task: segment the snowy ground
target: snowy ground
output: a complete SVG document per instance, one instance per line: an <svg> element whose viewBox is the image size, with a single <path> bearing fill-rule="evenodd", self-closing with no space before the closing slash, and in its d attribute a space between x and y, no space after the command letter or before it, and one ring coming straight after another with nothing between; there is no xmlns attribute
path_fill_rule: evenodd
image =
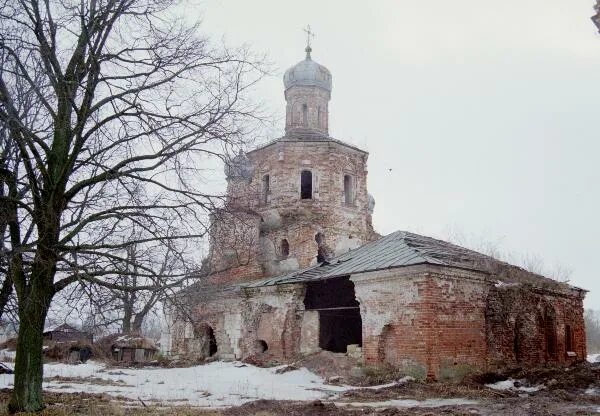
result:
<svg viewBox="0 0 600 416"><path fill-rule="evenodd" d="M260 399L287 400L309 400L322 399L348 388L344 387L325 385L323 379L305 369L300 369L279 374L275 374L275 368L261 368L247 365L237 362L216 362L205 365L186 368L107 369L103 364L91 361L85 364L75 365L58 363L44 365L44 389L51 391L69 392L103 393L138 400L168 404L185 404L204 407L223 407L239 405L249 401ZM11 387L13 382L13 375L0 375L0 388Z"/></svg>
<svg viewBox="0 0 600 416"><path fill-rule="evenodd" d="M322 378L304 368L276 374L277 368L261 368L237 362L215 362L205 365L186 368L153 368L131 369L108 368L102 363L90 361L84 364L74 365L58 363L44 365L44 389L49 391L73 393L77 392L94 393L104 393L112 396L125 398L137 401L141 400L148 404L177 405L188 405L206 408L221 408L235 406L260 399L273 400L311 401L317 399L335 402L338 406L403 407L435 407L453 405L471 404L476 402L461 399L393 400L383 402L365 403L354 402L343 403L338 400L339 393L358 388L349 386L339 386L326 384ZM0 375L0 388L13 387L13 375ZM379 386L363 387L370 390L383 388L411 381L412 377L406 377L396 382Z"/></svg>
<svg viewBox="0 0 600 416"><path fill-rule="evenodd" d="M476 405L476 401L459 398L445 399L430 398L420 401L410 399L363 402L341 399L340 394L357 387L329 385L325 383L324 379L303 368L277 374L277 368L261 368L237 362L218 362L186 368L153 368L131 369L108 368L102 363L90 361L86 364L74 365L58 363L44 365L44 389L49 391L73 393L79 392L92 393L101 393L137 401L141 400L148 404L177 405L188 405L206 408L221 408L235 406L260 399L271 400L311 401L318 399L331 402L344 407L366 406L375 408L392 407L402 408L411 407L465 406ZM524 387L511 379L486 386L498 390L510 390L522 393L532 393L544 388L543 386ZM0 375L0 388L10 388L13 384L13 375ZM398 383L410 382L410 377L382 386L368 387L364 389L378 389ZM600 353L587 357L592 363L600 359ZM585 395L597 395L597 390L588 389ZM13 359L3 350L0 357Z"/></svg>

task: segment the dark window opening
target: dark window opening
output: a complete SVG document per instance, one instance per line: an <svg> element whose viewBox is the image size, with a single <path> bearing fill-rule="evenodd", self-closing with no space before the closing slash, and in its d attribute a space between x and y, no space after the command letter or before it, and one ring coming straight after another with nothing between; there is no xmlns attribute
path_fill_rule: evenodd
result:
<svg viewBox="0 0 600 416"><path fill-rule="evenodd" d="M565 348L567 352L571 352L574 351L574 336L573 331L570 325L566 325L565 328Z"/></svg>
<svg viewBox="0 0 600 416"><path fill-rule="evenodd" d="M326 261L330 258L330 254L328 249L325 243L325 238L323 234L319 232L315 236L315 240L318 246L317 253L317 261L318 263L322 263Z"/></svg>
<svg viewBox="0 0 600 416"><path fill-rule="evenodd" d="M303 121L303 126L306 127L308 126L308 112L307 105L305 104L302 105Z"/></svg>
<svg viewBox="0 0 600 416"><path fill-rule="evenodd" d="M547 360L557 360L557 348L556 325L556 321L554 311L549 308L545 310L544 321L544 334Z"/></svg>
<svg viewBox="0 0 600 416"><path fill-rule="evenodd" d="M344 199L345 205L349 206L354 204L353 185L353 180L352 176L348 175L344 175Z"/></svg>
<svg viewBox="0 0 600 416"><path fill-rule="evenodd" d="M312 199L312 172L307 170L305 170L301 172L301 199Z"/></svg>
<svg viewBox="0 0 600 416"><path fill-rule="evenodd" d="M268 201L268 196L270 192L270 176L266 174L263 178L262 185L262 203L267 205Z"/></svg>
<svg viewBox="0 0 600 416"><path fill-rule="evenodd" d="M523 357L522 356L523 345L522 334L522 327L523 327L521 319L517 319L515 323L514 331L513 346L513 351L516 362L521 362Z"/></svg>
<svg viewBox="0 0 600 416"><path fill-rule="evenodd" d="M280 254L282 258L287 258L289 255L289 244L287 239L283 239L280 244Z"/></svg>
<svg viewBox="0 0 600 416"><path fill-rule="evenodd" d="M262 353L266 352L268 349L268 344L263 340L257 340L255 343L255 348L257 352Z"/></svg>
<svg viewBox="0 0 600 416"><path fill-rule="evenodd" d="M359 307L359 303L356 299L354 289L354 283L347 278L337 278L328 280L308 283L304 302L306 310L317 310L319 314L319 346L323 349L334 352L347 352L347 346L353 344L362 345L362 321Z"/></svg>

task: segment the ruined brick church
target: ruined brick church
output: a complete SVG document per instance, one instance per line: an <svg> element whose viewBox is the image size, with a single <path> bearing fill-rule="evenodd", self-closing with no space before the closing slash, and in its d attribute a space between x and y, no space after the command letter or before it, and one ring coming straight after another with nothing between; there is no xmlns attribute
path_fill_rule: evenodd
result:
<svg viewBox="0 0 600 416"><path fill-rule="evenodd" d="M474 371L509 365L533 365L575 362L586 356L582 301L586 291L532 273L471 250L425 236L399 231L382 237L373 230L372 218L375 202L367 190L367 152L329 135L328 124L332 79L330 71L313 60L308 45L305 59L288 69L284 76L286 108L285 136L233 158L224 166L228 184L226 206L212 214L212 239L206 274L200 281L178 294L179 309L173 313L171 352L197 358L244 359L257 354L267 354L282 361L324 350L342 353L349 351L363 365L392 365L421 378L448 379Z"/></svg>

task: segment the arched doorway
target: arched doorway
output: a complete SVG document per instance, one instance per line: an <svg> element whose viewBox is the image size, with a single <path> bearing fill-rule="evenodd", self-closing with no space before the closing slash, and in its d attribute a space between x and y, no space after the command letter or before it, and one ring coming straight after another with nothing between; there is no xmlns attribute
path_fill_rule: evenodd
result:
<svg viewBox="0 0 600 416"><path fill-rule="evenodd" d="M205 357L210 357L214 355L218 352L218 346L214 332L213 328L207 324L202 324L194 329L194 337L197 342L200 356Z"/></svg>
<svg viewBox="0 0 600 416"><path fill-rule="evenodd" d="M396 328L389 324L384 326L379 339L378 352L378 358L380 362L394 366L399 365L399 355L398 346L396 338Z"/></svg>

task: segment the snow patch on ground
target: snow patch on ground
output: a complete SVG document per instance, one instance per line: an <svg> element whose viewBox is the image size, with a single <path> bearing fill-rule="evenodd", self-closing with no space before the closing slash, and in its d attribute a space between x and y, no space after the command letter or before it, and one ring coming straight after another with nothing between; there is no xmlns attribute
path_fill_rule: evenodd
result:
<svg viewBox="0 0 600 416"><path fill-rule="evenodd" d="M338 386L326 384L322 378L304 368L277 374L275 368L261 368L237 362L215 362L205 365L186 368L147 368L135 369L107 368L104 364L92 361L83 364L75 365L60 363L44 364L44 389L51 391L69 392L104 393L115 396L121 396L134 400L140 399L145 402L175 405L185 404L195 406L216 408L234 406L259 399L274 400L296 400L307 401L319 399L332 399L339 393L357 388L349 386ZM0 388L13 387L13 375L0 375ZM409 381L408 377L388 385L368 387L372 389L378 389Z"/></svg>
<svg viewBox="0 0 600 416"><path fill-rule="evenodd" d="M11 362L15 360L16 355L16 351L10 351L6 349L2 349L1 351L0 349L0 362L8 361Z"/></svg>
<svg viewBox="0 0 600 416"><path fill-rule="evenodd" d="M416 380L412 377L410 376L406 376L396 381L387 384L372 386L361 387L343 386L349 389L364 390L378 390L390 387L407 383Z"/></svg>
<svg viewBox="0 0 600 416"><path fill-rule="evenodd" d="M534 386L530 387L526 387L522 385L524 381L522 380L515 380L510 378L503 381L484 385L487 387L496 390L513 390L525 392L529 393L538 391L545 387L542 385ZM515 383L519 383L519 386L515 386Z"/></svg>
<svg viewBox="0 0 600 416"><path fill-rule="evenodd" d="M382 408L389 408L393 407L398 408L407 408L416 407L433 408L447 406L453 406L474 405L479 403L477 401L458 398L454 398L450 399L427 399L422 401L410 399L401 399L376 402L360 402L338 403L334 403L339 407L359 407Z"/></svg>
<svg viewBox="0 0 600 416"><path fill-rule="evenodd" d="M588 355L587 356L587 361L591 363L595 363L600 362L600 354L590 354Z"/></svg>
<svg viewBox="0 0 600 416"><path fill-rule="evenodd" d="M277 374L277 368L261 368L237 362L215 362L205 365L186 368L147 368L135 369L107 368L103 363L90 361L77 365L61 363L44 364L44 390L72 393L80 392L93 393L102 393L134 400L141 400L150 404L177 405L187 405L210 408L220 408L240 405L244 403L260 399L309 401L318 399L332 401L338 406L369 407L379 408L390 407L433 407L474 404L477 402L461 399L396 400L362 403L335 403L341 392L361 388L346 385L340 386L326 384L324 379L304 368ZM395 382L379 386L361 387L376 390L413 381L413 377L405 377ZM9 388L13 386L13 375L0 375L0 388Z"/></svg>

